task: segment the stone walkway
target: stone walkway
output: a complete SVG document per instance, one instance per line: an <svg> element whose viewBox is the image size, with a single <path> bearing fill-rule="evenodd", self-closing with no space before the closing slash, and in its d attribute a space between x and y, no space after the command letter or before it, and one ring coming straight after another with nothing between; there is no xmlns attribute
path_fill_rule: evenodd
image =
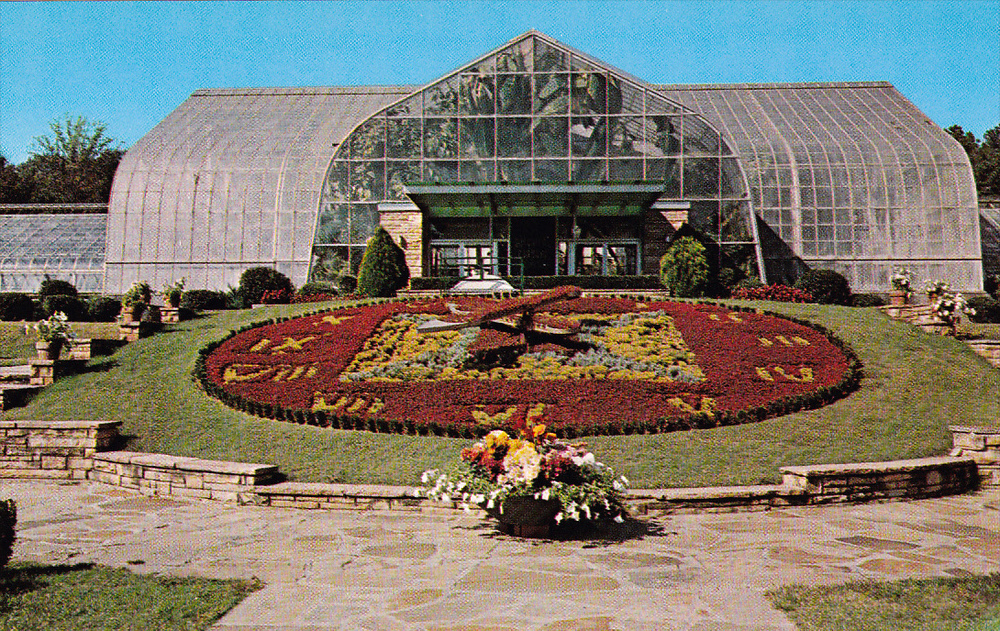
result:
<svg viewBox="0 0 1000 631"><path fill-rule="evenodd" d="M614 543L522 540L497 534L490 523L462 513L307 511L152 498L100 484L4 481L0 497L17 499L19 515L15 560L54 563L92 562L156 573L261 579L266 585L225 616L215 628L219 631L295 630L474 631L538 630L551 631L652 631L680 629L706 631L793 630L791 623L766 600L764 591L788 583L838 583L850 580L978 574L1000 571L1000 491L911 502L780 509L766 512L674 515L649 520L645 536Z"/></svg>

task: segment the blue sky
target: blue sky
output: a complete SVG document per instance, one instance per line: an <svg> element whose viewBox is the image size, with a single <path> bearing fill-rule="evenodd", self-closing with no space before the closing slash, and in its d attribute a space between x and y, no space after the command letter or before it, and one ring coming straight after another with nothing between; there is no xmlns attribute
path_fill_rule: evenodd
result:
<svg viewBox="0 0 1000 631"><path fill-rule="evenodd" d="M48 133L49 122L67 113L105 122L109 133L127 148L149 131L195 89L210 87L424 84L534 28L652 83L710 83L887 80L942 127L957 123L979 136L1000 122L1000 0L853 1L843 0L792 1L680 0L605 2L578 0L567 2L458 2L369 0L364 2L24 3L0 2L0 152L16 164L26 159L34 137Z"/></svg>

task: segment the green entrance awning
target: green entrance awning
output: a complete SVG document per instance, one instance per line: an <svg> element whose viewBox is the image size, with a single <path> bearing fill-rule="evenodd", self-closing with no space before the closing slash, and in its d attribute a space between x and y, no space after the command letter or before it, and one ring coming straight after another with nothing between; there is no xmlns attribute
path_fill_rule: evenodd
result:
<svg viewBox="0 0 1000 631"><path fill-rule="evenodd" d="M490 217L565 216L618 216L639 215L662 195L664 186L663 182L639 182L635 183L543 183L508 184L498 183L467 184L455 183L422 183L405 185L405 191L411 200L430 217Z"/></svg>

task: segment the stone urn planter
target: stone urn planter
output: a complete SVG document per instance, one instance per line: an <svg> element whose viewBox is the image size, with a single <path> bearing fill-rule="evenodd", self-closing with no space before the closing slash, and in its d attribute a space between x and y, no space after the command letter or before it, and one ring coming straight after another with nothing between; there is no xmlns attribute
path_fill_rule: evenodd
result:
<svg viewBox="0 0 1000 631"><path fill-rule="evenodd" d="M62 338L50 341L38 341L35 346L38 359L45 360L57 360L59 357L65 342Z"/></svg>
<svg viewBox="0 0 1000 631"><path fill-rule="evenodd" d="M890 306L904 306L908 304L910 295L909 292L898 290L893 290L889 292L889 302Z"/></svg>
<svg viewBox="0 0 1000 631"><path fill-rule="evenodd" d="M551 529L556 525L555 518L560 509L560 503L555 500L543 500L530 497L510 497L504 501L502 513L499 509L491 509L487 511L489 515L497 520L500 531L506 534L523 537L545 537L549 536Z"/></svg>

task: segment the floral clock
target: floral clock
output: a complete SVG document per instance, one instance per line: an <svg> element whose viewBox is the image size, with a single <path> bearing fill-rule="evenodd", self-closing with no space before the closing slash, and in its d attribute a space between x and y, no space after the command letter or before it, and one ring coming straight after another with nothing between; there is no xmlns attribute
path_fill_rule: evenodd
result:
<svg viewBox="0 0 1000 631"><path fill-rule="evenodd" d="M495 428L513 429L516 419L544 413L548 430L564 437L611 433L658 432L749 422L831 402L855 389L860 373L857 360L842 343L813 326L757 311L740 311L725 306L627 298L574 297L580 293L564 287L543 304L524 298L507 302L471 297L454 297L360 305L249 327L203 349L195 371L210 394L248 413L294 422L375 431L478 437Z"/></svg>

